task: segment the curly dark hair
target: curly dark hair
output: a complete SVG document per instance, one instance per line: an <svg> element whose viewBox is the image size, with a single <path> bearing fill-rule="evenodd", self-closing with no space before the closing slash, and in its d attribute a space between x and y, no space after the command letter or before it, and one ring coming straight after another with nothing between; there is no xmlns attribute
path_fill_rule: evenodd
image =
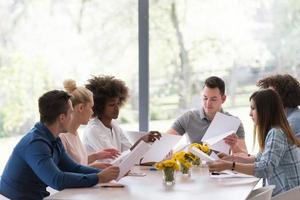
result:
<svg viewBox="0 0 300 200"><path fill-rule="evenodd" d="M278 75L273 75L262 79L257 82L257 86L258 86L265 89L271 87L272 87L277 91L280 96L283 103L284 107L289 107L293 108L298 106L299 104L300 106L300 86L299 81L295 78L288 74L283 74L285 75L276 74Z"/></svg>
<svg viewBox="0 0 300 200"><path fill-rule="evenodd" d="M126 102L129 96L129 92L128 88L125 84L125 82L119 79L117 79L113 76L109 76L102 75L98 76L93 76L93 78L89 79L87 84L84 86L88 89L93 93L94 104L93 109L94 114L93 115L94 117L98 117L104 112L104 108L106 104L110 99L115 98L119 98L119 102L121 106Z"/></svg>

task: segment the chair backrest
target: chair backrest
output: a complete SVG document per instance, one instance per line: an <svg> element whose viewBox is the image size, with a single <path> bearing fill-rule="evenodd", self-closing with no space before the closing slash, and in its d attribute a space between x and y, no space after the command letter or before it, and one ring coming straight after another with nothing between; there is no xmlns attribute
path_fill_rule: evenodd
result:
<svg viewBox="0 0 300 200"><path fill-rule="evenodd" d="M299 186L297 187L296 187L283 193L277 195L270 200L299 200L300 198L300 186Z"/></svg>
<svg viewBox="0 0 300 200"><path fill-rule="evenodd" d="M249 195L246 200L270 200L272 195L272 192L275 187L274 185L270 185L268 186L259 188L252 191Z"/></svg>
<svg viewBox="0 0 300 200"><path fill-rule="evenodd" d="M147 132L137 131L124 131L124 133L126 137L132 145L139 139L143 136L147 134Z"/></svg>

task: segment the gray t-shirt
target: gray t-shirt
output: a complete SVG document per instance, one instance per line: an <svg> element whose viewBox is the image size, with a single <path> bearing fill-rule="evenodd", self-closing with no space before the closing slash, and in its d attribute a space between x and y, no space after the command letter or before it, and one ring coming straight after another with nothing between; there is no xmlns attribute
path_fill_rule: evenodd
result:
<svg viewBox="0 0 300 200"><path fill-rule="evenodd" d="M200 143L202 138L207 130L211 122L211 121L207 119L204 113L203 108L200 108L200 109L188 111L176 119L177 120L173 123L172 127L178 134L182 135L186 133L187 133L188 136L191 143ZM241 123L236 133L239 138L243 139L245 135L244 131L243 124ZM223 112L225 111L221 110L221 113L231 116L228 112Z"/></svg>

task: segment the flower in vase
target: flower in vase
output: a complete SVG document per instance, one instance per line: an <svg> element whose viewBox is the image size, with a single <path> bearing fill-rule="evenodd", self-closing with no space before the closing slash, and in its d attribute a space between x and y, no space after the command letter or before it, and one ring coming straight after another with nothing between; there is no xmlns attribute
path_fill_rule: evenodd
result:
<svg viewBox="0 0 300 200"><path fill-rule="evenodd" d="M155 164L156 169L161 170L162 170L163 174L163 182L167 185L173 185L175 182L175 171L177 171L179 170L179 166L175 159L171 159L170 160L166 160L159 162Z"/></svg>
<svg viewBox="0 0 300 200"><path fill-rule="evenodd" d="M188 174L190 173L189 169L191 168L193 160L195 160L196 157L192 154L189 152L182 151L175 153L172 157L180 163L180 168L182 173L184 174Z"/></svg>

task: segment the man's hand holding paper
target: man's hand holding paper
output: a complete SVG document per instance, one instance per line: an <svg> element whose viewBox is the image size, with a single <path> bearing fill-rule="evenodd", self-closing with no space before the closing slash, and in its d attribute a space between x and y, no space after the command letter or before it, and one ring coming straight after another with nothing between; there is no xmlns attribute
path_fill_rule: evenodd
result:
<svg viewBox="0 0 300 200"><path fill-rule="evenodd" d="M226 115L219 112L215 114L215 116L209 127L206 132L203 138L202 137L202 142L208 144L211 149L228 154L229 152L230 147L226 142L226 141L234 143L235 138L235 134L238 129L240 124L240 120L238 118L231 116ZM224 140L222 139L227 138Z"/></svg>

